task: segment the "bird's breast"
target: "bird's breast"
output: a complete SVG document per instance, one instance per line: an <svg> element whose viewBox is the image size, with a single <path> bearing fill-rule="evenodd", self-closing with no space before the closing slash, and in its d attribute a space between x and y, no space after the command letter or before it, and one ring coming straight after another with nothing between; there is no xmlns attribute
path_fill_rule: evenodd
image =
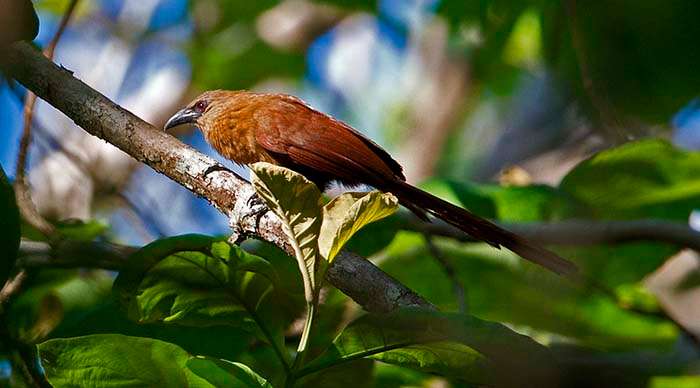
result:
<svg viewBox="0 0 700 388"><path fill-rule="evenodd" d="M229 119L219 119L205 134L207 142L220 154L226 158L238 164L244 165L262 161L273 163L275 162L268 152L261 148L257 142L255 136L255 124L238 121L234 118Z"/></svg>

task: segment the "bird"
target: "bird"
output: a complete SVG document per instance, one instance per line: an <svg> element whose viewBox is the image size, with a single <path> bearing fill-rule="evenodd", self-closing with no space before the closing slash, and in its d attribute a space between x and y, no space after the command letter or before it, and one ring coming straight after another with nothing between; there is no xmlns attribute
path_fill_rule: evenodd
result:
<svg viewBox="0 0 700 388"><path fill-rule="evenodd" d="M333 182L348 186L367 185L396 196L400 204L410 210L425 222L430 222L430 215L456 227L474 239L485 242L497 248L505 247L522 257L563 276L575 277L578 271L576 265L554 253L467 210L407 183L401 165L386 151L373 141L349 125L313 108L298 97L286 94L260 93L250 91L210 90L201 94L167 120L164 131L186 123L199 128L207 142L221 155L239 165L248 165L258 162L266 162L293 170L316 184L323 191Z"/></svg>

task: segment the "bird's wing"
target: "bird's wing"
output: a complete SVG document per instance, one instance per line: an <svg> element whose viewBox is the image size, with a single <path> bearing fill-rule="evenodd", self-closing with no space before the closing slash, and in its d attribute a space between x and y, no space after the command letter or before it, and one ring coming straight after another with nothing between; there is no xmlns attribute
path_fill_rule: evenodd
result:
<svg viewBox="0 0 700 388"><path fill-rule="evenodd" d="M256 140L261 147L274 154L283 155L293 163L327 175L332 179L337 179L347 183L364 183L375 185L385 180L405 180L401 166L385 151L375 143L349 126L309 107L302 101L294 97L282 95L275 95L275 100L256 112L256 118L259 122L259 127L267 130L256 130Z"/></svg>

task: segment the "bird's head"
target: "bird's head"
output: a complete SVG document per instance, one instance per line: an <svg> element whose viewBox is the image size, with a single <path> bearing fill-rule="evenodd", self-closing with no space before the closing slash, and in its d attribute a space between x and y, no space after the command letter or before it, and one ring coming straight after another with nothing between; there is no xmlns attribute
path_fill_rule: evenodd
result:
<svg viewBox="0 0 700 388"><path fill-rule="evenodd" d="M164 131L183 124L190 124L197 127L201 130L206 133L214 119L217 117L218 113L225 111L228 106L237 100L235 96L241 92L222 90L213 90L204 92L193 100L184 108L177 112L169 118L164 127Z"/></svg>

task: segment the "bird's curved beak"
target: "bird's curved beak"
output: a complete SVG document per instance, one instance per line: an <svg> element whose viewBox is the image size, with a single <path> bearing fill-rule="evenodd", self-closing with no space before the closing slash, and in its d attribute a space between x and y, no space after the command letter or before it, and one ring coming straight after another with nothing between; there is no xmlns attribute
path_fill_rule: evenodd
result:
<svg viewBox="0 0 700 388"><path fill-rule="evenodd" d="M164 127L164 131L174 127L182 124L191 123L195 123L197 119L202 115L196 112L192 109L186 108L179 111L169 118Z"/></svg>

